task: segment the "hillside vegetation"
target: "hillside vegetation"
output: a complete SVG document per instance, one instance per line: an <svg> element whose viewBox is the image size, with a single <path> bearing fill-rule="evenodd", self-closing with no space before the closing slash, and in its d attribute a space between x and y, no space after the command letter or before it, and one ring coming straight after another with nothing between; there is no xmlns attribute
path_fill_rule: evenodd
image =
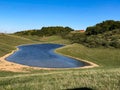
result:
<svg viewBox="0 0 120 90"><path fill-rule="evenodd" d="M109 21L105 21L101 23L97 24L94 26L88 27L85 32L86 33L69 33L66 37L73 43L79 43L84 45L90 48L102 47L109 48L120 48L120 21L107 20Z"/></svg>
<svg viewBox="0 0 120 90"><path fill-rule="evenodd" d="M18 36L23 35L21 36L26 35L33 35L40 36L41 37L46 36L59 35L64 37L65 35L72 31L73 31L73 29L69 27L56 26L54 27L42 27L41 29L31 30L23 30L25 31L16 32L15 35L20 35Z"/></svg>
<svg viewBox="0 0 120 90"><path fill-rule="evenodd" d="M101 34L108 31L112 31L116 29L120 29L120 21L109 20L105 20L107 21L104 21L100 23L99 23L94 26L87 27L86 32L87 35L94 35Z"/></svg>
<svg viewBox="0 0 120 90"><path fill-rule="evenodd" d="M78 44L71 44L73 45L69 45L57 50L57 52L62 53L62 54L72 56L77 58L81 58L81 59L90 61L95 63L99 65L101 69L102 66L104 69L107 68L119 68L120 66L120 51L119 49L105 48L88 48L82 45Z"/></svg>
<svg viewBox="0 0 120 90"><path fill-rule="evenodd" d="M70 44L70 41L62 38L61 36L57 35L50 36L46 36L40 37L35 35L31 36L33 35L23 35L22 37L35 41L41 43L50 43L63 44Z"/></svg>
<svg viewBox="0 0 120 90"><path fill-rule="evenodd" d="M120 48L120 21L108 20L106 21L104 21L93 26L87 27L86 31L84 32L86 33L70 33L75 29L73 29L69 27L62 27L58 26L54 27L44 27L40 29L36 30L29 30L13 33L16 35L22 36L25 35L37 36L41 37L57 35L62 37L63 39L67 39L71 41L71 43L77 43L82 44L90 48L102 47L113 48Z"/></svg>
<svg viewBox="0 0 120 90"><path fill-rule="evenodd" d="M0 37L0 56L2 56L10 52L15 49L15 47L22 44L39 43L52 43L65 44L67 45L63 47L56 50L56 52L65 55L72 56L73 58L77 58L86 60L95 63L99 65L99 67L90 68L82 69L76 68L78 69L67 69L47 70L38 70L32 69L31 68L29 72L18 72L0 71L0 90L62 90L66 90L78 88L84 88L86 87L91 89L92 90L120 90L120 51L119 47L120 39L120 33L119 22L117 21L113 21L109 20L111 21L106 21L91 27L95 29L92 29L88 27L85 33L71 33L72 30L66 33L66 31L61 34L53 34L49 34L52 30L56 32L56 31L52 29L55 27L46 27L44 32L48 31L49 28L49 32L47 32L47 34L42 33L42 36L36 35L31 34L35 32L37 31L35 30L30 30L24 32L27 33L31 32L30 33L30 34L23 34L24 31L22 32L15 33L14 35L9 35L1 34ZM105 31L101 32L99 32L101 29L98 30L97 33L91 33L99 27L100 25L103 30L104 23L106 26L104 27L106 27ZM107 25L108 22L113 22L109 25L110 24ZM59 29L61 28L60 26Z"/></svg>
<svg viewBox="0 0 120 90"><path fill-rule="evenodd" d="M99 65L100 66L96 68L86 69L74 69L48 70L32 70L29 72L22 73L4 72L0 72L0 89L3 90L13 90L11 89L20 90L28 90L26 89L33 90L33 89L37 90L41 89L42 90L56 90L67 89L80 88L85 87L90 88L93 90L119 90L120 86L120 82L119 84L120 78L120 62L119 64L120 53L118 49L95 49L87 48L82 45L76 44L71 44L73 45L68 45L62 48L57 50L58 53L61 53L65 55L69 55L75 57L88 60L89 61L91 61Z"/></svg>
<svg viewBox="0 0 120 90"><path fill-rule="evenodd" d="M2 56L10 52L16 48L16 46L23 44L34 43L35 43L35 42L29 39L27 39L25 38L12 35L0 34L0 56Z"/></svg>
<svg viewBox="0 0 120 90"><path fill-rule="evenodd" d="M2 56L6 54L11 52L11 51L16 49L16 46L23 44L27 44L40 43L51 43L64 44L68 44L71 43L67 40L63 39L59 36L52 36L46 37L32 36L28 36L24 35L21 37L22 36L10 35L4 34L0 34L0 56Z"/></svg>

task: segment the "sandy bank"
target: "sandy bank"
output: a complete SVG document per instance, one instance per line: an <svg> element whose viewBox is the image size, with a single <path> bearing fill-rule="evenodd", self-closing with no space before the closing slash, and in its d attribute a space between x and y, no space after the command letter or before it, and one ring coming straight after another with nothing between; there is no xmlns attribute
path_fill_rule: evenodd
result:
<svg viewBox="0 0 120 90"><path fill-rule="evenodd" d="M40 69L48 70L52 70L49 68L45 68L37 67L33 67L25 65L18 64L13 62L8 62L10 61L5 60L8 56L12 55L14 52L18 50L18 47L17 50L12 51L11 53L7 54L2 57L0 57L0 71L6 71L19 72L24 72L32 70L30 69L35 70L42 70Z"/></svg>
<svg viewBox="0 0 120 90"><path fill-rule="evenodd" d="M25 68L29 68L30 67L18 64L11 62L6 61L5 58L14 53L15 51L10 52L12 53L7 54L4 56L0 58L0 70L9 71L18 72L25 71Z"/></svg>

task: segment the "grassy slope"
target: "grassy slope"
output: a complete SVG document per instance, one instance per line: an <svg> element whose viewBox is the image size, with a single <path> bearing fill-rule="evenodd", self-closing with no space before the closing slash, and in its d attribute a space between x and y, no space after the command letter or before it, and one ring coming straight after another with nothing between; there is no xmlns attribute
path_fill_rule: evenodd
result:
<svg viewBox="0 0 120 90"><path fill-rule="evenodd" d="M0 56L2 56L10 52L16 48L14 47L22 44L38 43L47 43L45 42L52 43L58 43L67 44L70 42L66 40L65 40L58 36L54 36L41 38L36 36L24 36L24 38L22 37L17 36L13 35L0 35Z"/></svg>
<svg viewBox="0 0 120 90"><path fill-rule="evenodd" d="M16 48L14 47L21 44L34 43L34 41L24 38L12 35L0 35L0 56L2 56L10 52Z"/></svg>
<svg viewBox="0 0 120 90"><path fill-rule="evenodd" d="M79 58L93 62L99 65L104 68L106 67L107 68L120 67L120 49L116 49L104 48L91 48L93 49L85 47L82 45L76 44L72 44L74 45L70 45L57 50L57 52L67 55L69 55L74 57Z"/></svg>
<svg viewBox="0 0 120 90"><path fill-rule="evenodd" d="M69 44L71 43L67 40L63 39L59 36L50 36L46 37L32 36L24 36L24 37L32 40L35 41L43 43L47 43L45 42L50 43L64 44Z"/></svg>
<svg viewBox="0 0 120 90"><path fill-rule="evenodd" d="M100 67L99 68L85 69L80 69L58 70L47 71L43 70L36 71L32 71L29 73L22 73L4 72L0 72L0 90L55 90L72 88L87 87L89 87L98 90L119 90L120 88L120 58L120 50L114 49L93 49L87 48L81 45L75 44L71 45L69 45L63 48L57 50L57 52L68 55L71 55L75 57L85 59L89 61L95 62L95 63L100 65ZM1 52L0 53L4 54L16 48L14 46L25 43L36 43L31 40L19 37L13 36L7 36L9 35L0 37L0 47L2 47L0 50ZM59 43L65 40L63 40L58 37L54 36L46 39L47 38L42 38L39 40L37 41L48 42L54 42ZM39 39L37 36L36 41ZM1 51L2 48L3 51ZM6 48L7 46L7 50Z"/></svg>
<svg viewBox="0 0 120 90"><path fill-rule="evenodd" d="M52 71L48 73L36 73L32 74L11 76L3 77L0 78L0 90L56 90L72 88L87 87L92 88L98 90L119 90L120 86L119 83L120 73L119 69L115 69L105 70L97 69L99 70L77 70L71 71L73 70L64 71L54 72Z"/></svg>

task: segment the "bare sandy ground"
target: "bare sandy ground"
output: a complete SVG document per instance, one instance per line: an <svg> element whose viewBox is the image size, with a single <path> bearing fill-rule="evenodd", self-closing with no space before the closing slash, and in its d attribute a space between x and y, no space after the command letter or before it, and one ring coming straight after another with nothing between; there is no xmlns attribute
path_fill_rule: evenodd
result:
<svg viewBox="0 0 120 90"><path fill-rule="evenodd" d="M24 72L28 71L32 69L35 70L33 69L41 70L39 69L50 70L54 70L57 68L46 68L36 67L32 67L28 66L15 63L11 62L10 62L4 59L15 52L15 50L10 53L5 55L6 56L0 57L0 70L2 71L6 71L19 72ZM93 63L86 60L82 60L78 58L74 58L76 59L84 62L86 62L90 65L87 66L75 68L73 69L87 68L99 67L98 66L98 65ZM75 57L67 56L73 58ZM70 69L69 67L68 69Z"/></svg>
<svg viewBox="0 0 120 90"><path fill-rule="evenodd" d="M17 72L25 71L26 68L29 68L29 66L26 66L18 64L11 62L6 61L5 58L14 53L14 51L10 52L12 53L7 54L4 56L0 58L0 70L6 71L10 71Z"/></svg>
<svg viewBox="0 0 120 90"><path fill-rule="evenodd" d="M31 70L39 70L43 69L46 70L50 70L50 68L34 67L28 66L27 65L23 65L12 62L10 62L4 59L6 58L12 54L19 49L17 47L17 50L15 50L10 53L5 55L6 56L0 57L0 71L6 71L19 72L27 72Z"/></svg>

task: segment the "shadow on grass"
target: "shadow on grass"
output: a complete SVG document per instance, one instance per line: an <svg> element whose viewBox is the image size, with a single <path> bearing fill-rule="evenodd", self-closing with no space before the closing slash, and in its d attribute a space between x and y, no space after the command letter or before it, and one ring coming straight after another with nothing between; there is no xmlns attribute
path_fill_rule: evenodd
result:
<svg viewBox="0 0 120 90"><path fill-rule="evenodd" d="M81 87L83 88L79 88L67 89L65 90L93 90L93 89L85 87Z"/></svg>

